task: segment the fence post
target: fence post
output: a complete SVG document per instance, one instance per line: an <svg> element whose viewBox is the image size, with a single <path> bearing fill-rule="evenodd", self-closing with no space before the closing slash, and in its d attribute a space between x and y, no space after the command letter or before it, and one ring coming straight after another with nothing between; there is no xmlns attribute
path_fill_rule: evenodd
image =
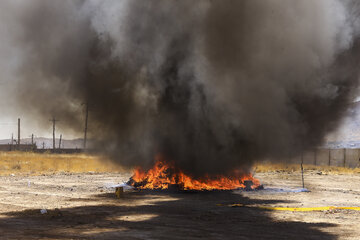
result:
<svg viewBox="0 0 360 240"><path fill-rule="evenodd" d="M346 165L346 148L344 148L344 152L342 153L344 153L343 160L343 166L345 169Z"/></svg>
<svg viewBox="0 0 360 240"><path fill-rule="evenodd" d="M328 166L331 166L331 150L329 147L329 152L328 156L329 156L328 162Z"/></svg>
<svg viewBox="0 0 360 240"><path fill-rule="evenodd" d="M314 164L316 167L317 163L317 148L315 148L314 151Z"/></svg>

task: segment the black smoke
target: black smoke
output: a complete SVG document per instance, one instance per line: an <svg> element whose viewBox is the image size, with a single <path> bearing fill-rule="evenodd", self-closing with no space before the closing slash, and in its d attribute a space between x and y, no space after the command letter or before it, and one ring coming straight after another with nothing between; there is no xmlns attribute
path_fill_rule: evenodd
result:
<svg viewBox="0 0 360 240"><path fill-rule="evenodd" d="M2 1L1 6L8 13L3 18L11 22L11 31L6 37L13 39L12 48L21 49L22 54L19 60L17 94L19 105L39 121L48 120L49 116L57 116L70 128L82 131L83 119L78 106L87 101L90 107L91 135L97 142L96 146L124 165L151 167L155 155L159 152L187 173L194 175L227 173L235 168L247 168L255 161L269 159L274 161L286 159L303 151L321 145L325 135L336 128L345 113L347 106L354 98L358 82L360 51L357 17L359 6L353 1L327 0L267 0L218 0L181 1L149 0L97 1L93 0L63 1L32 0L28 1Z"/></svg>

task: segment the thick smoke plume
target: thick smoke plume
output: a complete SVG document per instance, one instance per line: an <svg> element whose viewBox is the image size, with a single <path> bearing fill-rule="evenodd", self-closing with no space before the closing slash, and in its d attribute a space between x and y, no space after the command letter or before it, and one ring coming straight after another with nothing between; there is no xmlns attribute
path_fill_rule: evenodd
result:
<svg viewBox="0 0 360 240"><path fill-rule="evenodd" d="M89 102L92 137L98 140L97 147L101 147L115 159L128 166L151 166L156 154L161 153L187 173L194 175L226 173L235 168L250 166L253 161L267 159L276 160L285 159L322 143L325 134L335 129L345 112L347 105L353 98L358 82L360 51L358 13L360 6L356 1L324 0L241 0L181 0L125 0L121 1L71 0L53 1L43 0L11 1L0 2L2 22L9 23L6 38L11 38L12 47L20 50L17 93L21 106L38 119L48 120L49 116L56 116L70 127L82 131L83 117L79 110L80 103Z"/></svg>

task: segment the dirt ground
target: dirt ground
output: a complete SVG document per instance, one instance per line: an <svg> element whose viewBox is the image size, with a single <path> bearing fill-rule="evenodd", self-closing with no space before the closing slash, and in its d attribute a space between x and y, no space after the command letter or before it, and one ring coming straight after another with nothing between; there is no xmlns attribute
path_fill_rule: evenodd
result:
<svg viewBox="0 0 360 240"><path fill-rule="evenodd" d="M308 171L305 175L305 185L311 192L296 192L301 186L300 172L273 171L256 174L267 190L252 192L235 191L229 192L186 193L152 192L126 192L122 199L117 199L111 186L127 180L131 174L97 174L93 173L79 174L58 174L38 176L0 176L0 239L360 239L360 212L349 210L337 210L306 212L276 211L260 208L264 206L273 207L316 207L329 206L360 207L360 174L346 175L324 174L318 171ZM40 209L46 209L47 213L41 214Z"/></svg>

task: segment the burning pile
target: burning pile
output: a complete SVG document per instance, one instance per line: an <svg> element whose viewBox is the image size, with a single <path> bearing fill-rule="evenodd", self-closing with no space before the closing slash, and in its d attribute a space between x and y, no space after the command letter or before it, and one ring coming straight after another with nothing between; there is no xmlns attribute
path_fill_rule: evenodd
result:
<svg viewBox="0 0 360 240"><path fill-rule="evenodd" d="M156 162L153 168L147 171L145 171L140 168L135 169L135 173L131 178L128 184L138 189L142 189L163 190L175 188L179 190L192 190L201 191L222 190L245 189L249 188L256 189L261 186L259 180L255 178L250 174L245 174L240 171L234 171L231 176L204 177L199 179L195 179L183 173L182 171L175 168L174 164L169 163L158 157Z"/></svg>

